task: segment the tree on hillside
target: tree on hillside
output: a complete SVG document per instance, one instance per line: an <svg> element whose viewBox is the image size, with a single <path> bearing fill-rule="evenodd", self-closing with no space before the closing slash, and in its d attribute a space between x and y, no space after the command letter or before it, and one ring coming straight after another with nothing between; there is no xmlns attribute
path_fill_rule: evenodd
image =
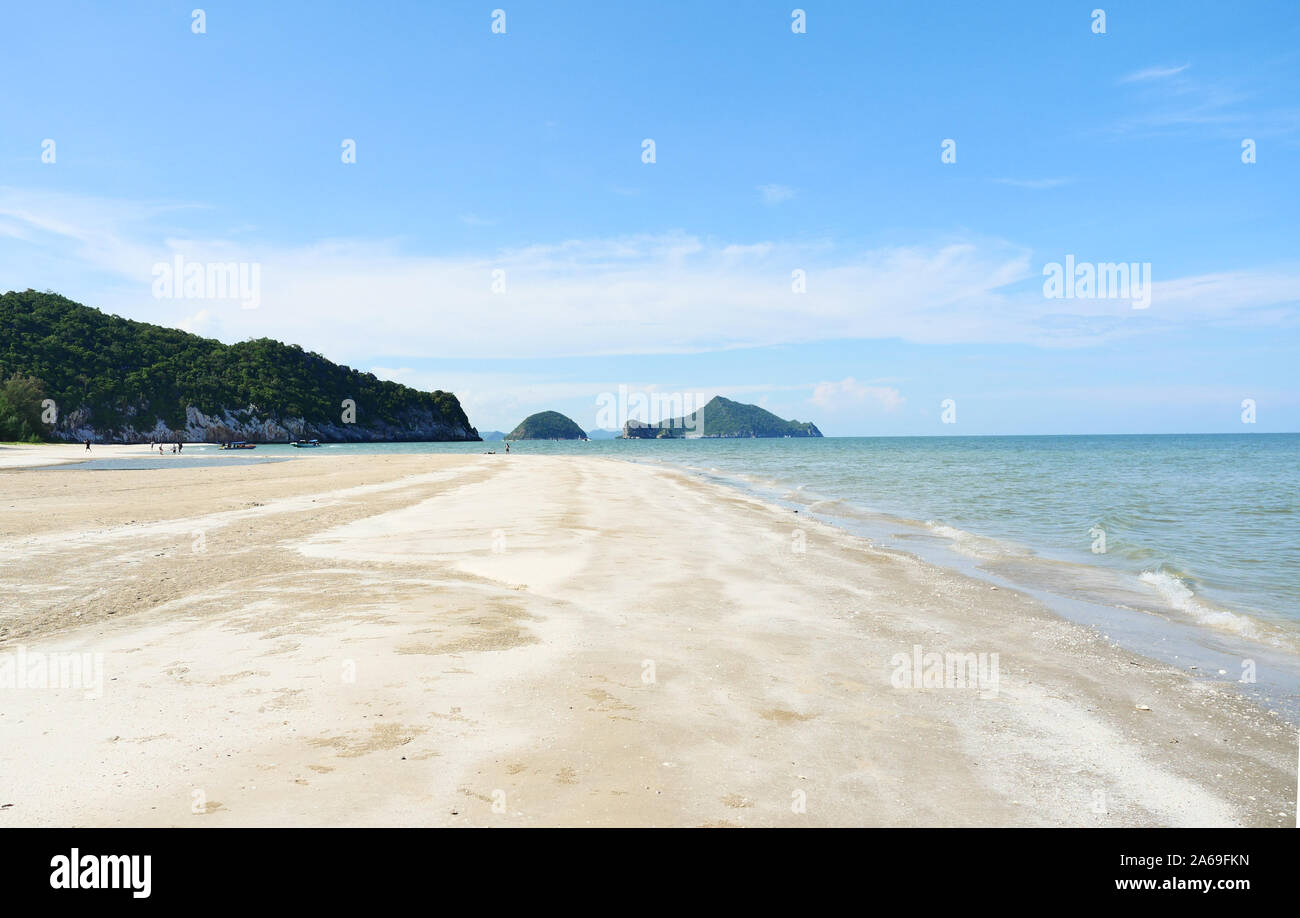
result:
<svg viewBox="0 0 1300 918"><path fill-rule="evenodd" d="M42 402L45 396L43 384L36 378L14 374L0 385L0 440L42 442L47 430L42 422Z"/></svg>

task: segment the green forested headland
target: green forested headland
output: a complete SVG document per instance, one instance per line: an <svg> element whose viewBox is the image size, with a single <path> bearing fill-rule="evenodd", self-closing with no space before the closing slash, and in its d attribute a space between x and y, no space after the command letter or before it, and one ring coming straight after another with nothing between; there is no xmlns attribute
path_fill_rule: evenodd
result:
<svg viewBox="0 0 1300 918"><path fill-rule="evenodd" d="M151 431L160 423L174 432L186 429L189 407L209 417L233 415L237 422L281 431L285 427L324 439L479 439L454 395L444 391L424 392L337 364L301 347L264 338L229 345L182 331L110 315L53 293L30 290L0 294L0 439L25 439L36 433L45 437L70 438L75 430L92 430L97 437L109 439ZM52 399L58 410L58 425L30 431L30 402L36 398L38 420L40 399ZM355 424L341 423L341 406L346 398L356 403ZM22 406L9 404L14 396L23 400Z"/></svg>

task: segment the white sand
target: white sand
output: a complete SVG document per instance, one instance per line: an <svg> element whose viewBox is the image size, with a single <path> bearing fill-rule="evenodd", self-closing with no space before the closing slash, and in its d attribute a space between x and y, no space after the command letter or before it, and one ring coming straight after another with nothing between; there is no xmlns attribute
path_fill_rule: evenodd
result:
<svg viewBox="0 0 1300 918"><path fill-rule="evenodd" d="M84 444L63 444L19 445L0 445L0 470L38 467L79 462L89 460L136 458L152 455L161 458L157 449L144 444L93 444L88 451ZM177 455L189 458L202 454L196 450L187 455L183 451ZM162 456L172 457L168 443ZM215 455L214 451L207 451L207 456Z"/></svg>
<svg viewBox="0 0 1300 918"><path fill-rule="evenodd" d="M78 689L0 688L0 825L1291 825L1295 814L1295 733L1229 691L1119 650L1020 595L961 577L676 472L601 459L503 455L313 457L262 466L110 472L66 470L0 472L0 657L39 650L103 654L103 695L89 699ZM891 657L924 650L1000 654L997 695L966 688L893 688Z"/></svg>

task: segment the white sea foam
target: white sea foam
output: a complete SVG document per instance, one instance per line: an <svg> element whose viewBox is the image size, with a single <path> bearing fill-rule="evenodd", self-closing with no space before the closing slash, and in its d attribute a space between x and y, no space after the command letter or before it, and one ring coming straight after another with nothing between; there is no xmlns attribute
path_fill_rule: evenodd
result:
<svg viewBox="0 0 1300 918"><path fill-rule="evenodd" d="M1154 588L1171 607L1191 617L1199 623L1257 640L1269 640L1262 633L1258 622L1248 616L1215 607L1198 598L1190 587L1179 578L1165 571L1144 571L1138 578Z"/></svg>
<svg viewBox="0 0 1300 918"><path fill-rule="evenodd" d="M932 520L926 521L925 526L935 535L950 540L952 549L966 556L979 560L992 560L1005 559L1022 553L1009 544L995 539L982 536Z"/></svg>

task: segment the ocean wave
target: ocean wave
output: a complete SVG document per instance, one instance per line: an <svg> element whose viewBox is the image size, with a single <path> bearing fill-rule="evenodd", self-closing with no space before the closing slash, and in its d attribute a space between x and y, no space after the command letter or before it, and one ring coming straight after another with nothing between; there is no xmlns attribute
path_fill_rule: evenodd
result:
<svg viewBox="0 0 1300 918"><path fill-rule="evenodd" d="M1003 560L1032 554L1012 544L992 538L975 534L934 520L928 520L924 525L933 534L949 540L953 549L959 553L978 560Z"/></svg>
<svg viewBox="0 0 1300 918"><path fill-rule="evenodd" d="M1249 616L1217 607L1196 596L1194 590L1176 573L1166 570L1149 570L1141 573L1138 579L1154 588L1169 606L1204 625L1235 633L1251 639L1275 644L1279 643L1276 635L1265 635L1261 623Z"/></svg>
<svg viewBox="0 0 1300 918"><path fill-rule="evenodd" d="M847 501L837 498L829 498L808 491L802 498L811 509L833 515L853 508L852 504Z"/></svg>

